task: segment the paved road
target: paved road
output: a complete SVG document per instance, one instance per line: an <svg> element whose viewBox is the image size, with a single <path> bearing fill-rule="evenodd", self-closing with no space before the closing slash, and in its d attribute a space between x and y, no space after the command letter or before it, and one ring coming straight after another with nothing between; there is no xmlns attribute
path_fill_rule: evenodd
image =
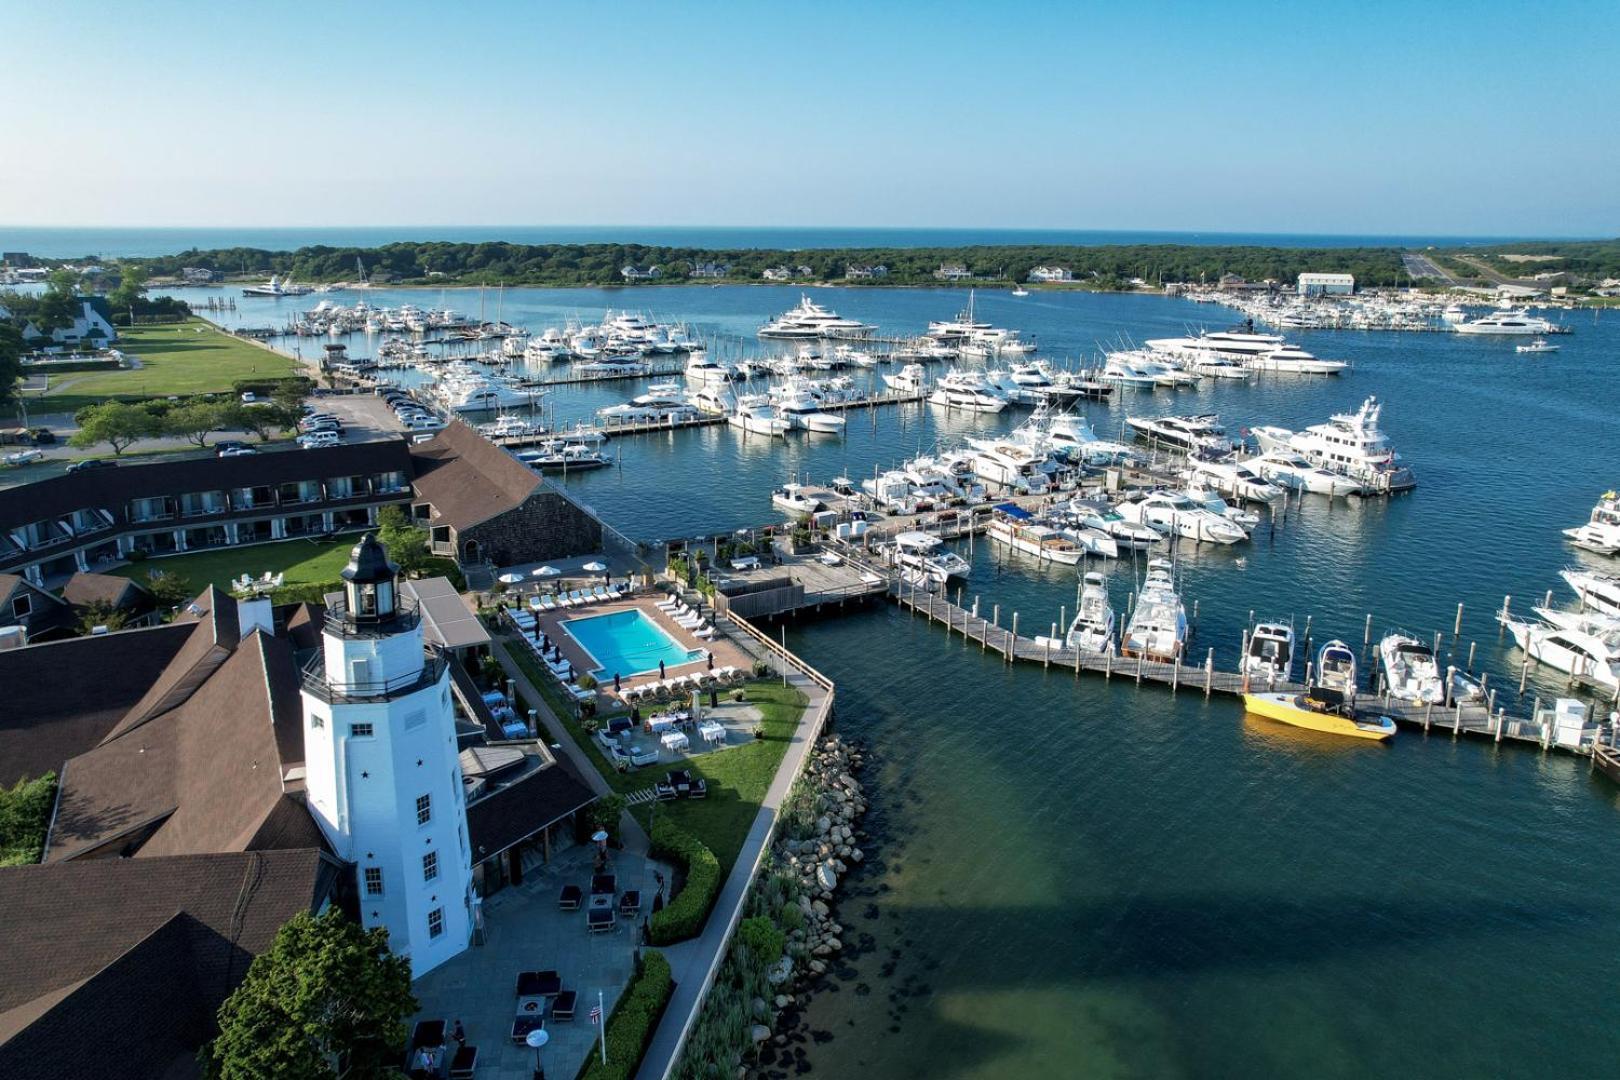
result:
<svg viewBox="0 0 1620 1080"><path fill-rule="evenodd" d="M1414 278L1423 278L1430 277L1437 278L1451 285L1457 284L1456 279L1447 271L1427 256L1412 252L1406 252L1402 257L1407 272Z"/></svg>

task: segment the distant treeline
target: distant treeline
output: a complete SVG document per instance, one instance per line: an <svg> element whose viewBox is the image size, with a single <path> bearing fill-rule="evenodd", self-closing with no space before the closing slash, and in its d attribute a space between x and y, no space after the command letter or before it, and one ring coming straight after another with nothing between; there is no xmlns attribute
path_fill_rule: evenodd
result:
<svg viewBox="0 0 1620 1080"><path fill-rule="evenodd" d="M1579 278L1605 279L1620 278L1620 240L1598 240L1594 241L1537 241L1468 249L1466 253L1484 260L1504 275L1528 277L1538 273L1564 272ZM1550 257L1527 262L1502 258L1508 254Z"/></svg>
<svg viewBox="0 0 1620 1080"><path fill-rule="evenodd" d="M1078 284L1103 289L1129 289L1133 278L1149 283L1215 281L1229 273L1250 281L1274 280L1290 284L1301 271L1354 273L1359 285L1390 285L1407 282L1399 249L1390 247L1293 249L1234 246L1143 245L1125 246L1009 246L779 250L718 250L618 244L590 245L426 242L392 244L377 248L310 246L289 253L247 248L184 252L177 255L137 260L154 275L178 275L182 268L201 267L223 274L279 274L304 282L354 281L364 271L379 281L403 284L491 284L572 286L622 284L622 267L659 268L658 282L687 281L699 267L723 268L719 281L760 281L768 268L787 268L793 280L844 281L849 268L883 266L887 273L858 282L876 285L935 285L941 265L965 266L976 281L1025 281L1036 266L1058 266L1070 270Z"/></svg>

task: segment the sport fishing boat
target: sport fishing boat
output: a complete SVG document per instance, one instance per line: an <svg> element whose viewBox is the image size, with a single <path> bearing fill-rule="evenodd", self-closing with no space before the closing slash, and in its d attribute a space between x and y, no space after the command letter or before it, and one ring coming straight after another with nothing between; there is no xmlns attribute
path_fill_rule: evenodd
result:
<svg viewBox="0 0 1620 1080"><path fill-rule="evenodd" d="M821 501L808 494L800 484L790 481L772 492L772 503L779 509L794 515L806 515L818 512L825 508Z"/></svg>
<svg viewBox="0 0 1620 1080"><path fill-rule="evenodd" d="M1113 651L1115 630L1115 614L1110 605L1104 576L1097 572L1088 572L1083 576L1076 613L1067 630L1065 641L1066 646L1087 653L1105 653Z"/></svg>
<svg viewBox="0 0 1620 1080"><path fill-rule="evenodd" d="M1146 576L1121 642L1121 655L1171 663L1178 662L1185 647L1188 625L1184 606L1175 586L1173 566L1169 559L1156 558L1149 561Z"/></svg>
<svg viewBox="0 0 1620 1080"><path fill-rule="evenodd" d="M1292 625L1279 622L1262 622L1256 624L1248 636L1247 648L1243 658L1241 673L1251 679L1270 685L1280 682L1288 682L1291 677L1295 639Z"/></svg>
<svg viewBox="0 0 1620 1080"><path fill-rule="evenodd" d="M769 339L802 340L841 339L863 339L871 336L877 327L843 317L815 302L807 295L802 295L798 306L772 320L758 331L758 337Z"/></svg>
<svg viewBox="0 0 1620 1080"><path fill-rule="evenodd" d="M1335 414L1326 423L1313 425L1300 432L1276 426L1260 426L1251 430L1263 453L1286 452L1299 454L1318 467L1342 474L1361 482L1364 491L1384 494L1415 488L1415 480L1410 470L1398 464L1399 457L1380 428L1379 421L1382 405L1370 395L1355 413Z"/></svg>
<svg viewBox="0 0 1620 1080"><path fill-rule="evenodd" d="M723 383L733 381L738 375L731 365L710 358L704 350L696 350L689 353L684 375L688 380L699 383Z"/></svg>
<svg viewBox="0 0 1620 1080"><path fill-rule="evenodd" d="M780 415L765 395L745 395L737 400L735 411L728 418L728 424L750 434L777 436L785 435L792 427L791 421Z"/></svg>
<svg viewBox="0 0 1620 1080"><path fill-rule="evenodd" d="M847 420L842 416L825 411L820 401L806 390L797 388L778 388L780 392L773 392L773 398L777 412L795 428L813 432L839 434L845 430Z"/></svg>
<svg viewBox="0 0 1620 1080"><path fill-rule="evenodd" d="M917 363L907 363L899 372L882 374L882 379L888 388L899 393L914 394L923 390L927 384L926 372L922 365Z"/></svg>
<svg viewBox="0 0 1620 1080"><path fill-rule="evenodd" d="M1027 512L1012 504L997 506L998 515L989 525L987 535L994 541L1042 561L1065 565L1077 565L1086 554L1084 549L1052 527L1033 521Z"/></svg>
<svg viewBox="0 0 1620 1080"><path fill-rule="evenodd" d="M1580 526L1563 530L1564 535L1576 546L1602 555L1613 555L1620 551L1620 499L1614 490L1604 493L1592 510L1588 522Z"/></svg>
<svg viewBox="0 0 1620 1080"><path fill-rule="evenodd" d="M610 461L592 446L584 443L558 440L542 444L539 448L520 452L516 455L519 461L534 470L545 472L561 472L584 471L609 465Z"/></svg>
<svg viewBox="0 0 1620 1080"><path fill-rule="evenodd" d="M1389 740L1396 732L1396 724L1389 717L1357 715L1354 706L1357 684L1355 655L1343 641L1332 640L1321 649L1313 683L1304 694L1270 693L1248 693L1244 695L1245 708L1250 713L1301 728L1349 737L1380 741Z"/></svg>
<svg viewBox="0 0 1620 1080"><path fill-rule="evenodd" d="M1398 632L1383 637L1379 645L1379 655L1384 674L1386 692L1392 698L1421 704L1428 703L1443 704L1446 699L1445 684L1432 648L1413 637Z"/></svg>
<svg viewBox="0 0 1620 1080"><path fill-rule="evenodd" d="M1576 593L1586 607L1605 615L1620 615L1620 576L1605 575L1571 568L1560 572L1564 580Z"/></svg>

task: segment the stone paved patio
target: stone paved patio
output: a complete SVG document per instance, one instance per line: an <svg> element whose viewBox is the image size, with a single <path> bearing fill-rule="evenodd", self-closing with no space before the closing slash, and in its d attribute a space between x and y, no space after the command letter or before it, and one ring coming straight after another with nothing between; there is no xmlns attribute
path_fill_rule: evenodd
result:
<svg viewBox="0 0 1620 1080"><path fill-rule="evenodd" d="M545 1028L551 1037L541 1059L549 1076L572 1077L595 1046L599 1030L590 1023L589 1012L599 993L608 1014L633 972L635 950L641 939L641 921L650 915L656 870L672 880L670 867L621 851L609 852L619 890L640 889L643 911L635 921L620 917L613 932L588 933L585 910L561 911L556 903L561 886L572 883L589 892L594 848L581 844L554 854L552 863L525 869L523 884L502 889L484 902L484 942L422 977L412 988L422 1007L416 1019L442 1018L452 1025L459 1019L465 1028L468 1044L479 1047L478 1080L531 1080L535 1051L511 1041L511 1026L517 1011L516 982L519 971L555 969L564 989L578 992L574 1021L546 1021Z"/></svg>

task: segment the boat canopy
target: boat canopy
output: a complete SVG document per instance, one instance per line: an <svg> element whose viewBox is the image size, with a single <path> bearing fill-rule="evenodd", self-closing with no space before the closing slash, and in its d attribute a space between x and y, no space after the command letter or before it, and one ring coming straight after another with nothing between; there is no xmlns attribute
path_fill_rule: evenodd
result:
<svg viewBox="0 0 1620 1080"><path fill-rule="evenodd" d="M1013 503L1006 503L995 506L995 510L1017 520L1025 521L1033 519L1034 515Z"/></svg>

